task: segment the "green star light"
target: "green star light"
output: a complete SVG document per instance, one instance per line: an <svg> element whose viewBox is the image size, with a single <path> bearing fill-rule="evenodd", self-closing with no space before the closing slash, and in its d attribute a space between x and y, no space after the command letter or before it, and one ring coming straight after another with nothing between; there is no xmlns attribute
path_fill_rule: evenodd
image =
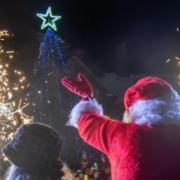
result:
<svg viewBox="0 0 180 180"><path fill-rule="evenodd" d="M62 18L60 17L62 16L52 15L52 12L51 7L48 7L48 8L45 14L39 13L36 14L37 16L43 20L41 27L41 30L46 29L44 28L50 27L54 30L57 31L56 22L57 21Z"/></svg>

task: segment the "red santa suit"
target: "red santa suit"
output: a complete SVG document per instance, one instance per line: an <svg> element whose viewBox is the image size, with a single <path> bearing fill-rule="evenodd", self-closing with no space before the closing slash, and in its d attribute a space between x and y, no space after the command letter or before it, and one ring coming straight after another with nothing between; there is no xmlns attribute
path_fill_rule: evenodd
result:
<svg viewBox="0 0 180 180"><path fill-rule="evenodd" d="M95 99L91 99L88 101L83 100L74 107L71 113L69 124L75 126L83 140L94 147L106 154L109 159L111 166L111 170L112 180L180 180L180 128L179 124L180 118L180 100L179 96L171 86L171 85L161 79L154 77L148 77L140 80L126 91L124 98L125 108L131 112L132 120L130 123L125 123L121 121L114 120L103 115L101 105L99 105ZM139 111L144 112L139 114Z"/></svg>

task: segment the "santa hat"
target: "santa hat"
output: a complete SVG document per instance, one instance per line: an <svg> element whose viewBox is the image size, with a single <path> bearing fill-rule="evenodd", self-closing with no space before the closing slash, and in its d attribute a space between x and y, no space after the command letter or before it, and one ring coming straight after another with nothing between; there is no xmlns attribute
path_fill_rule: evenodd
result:
<svg viewBox="0 0 180 180"><path fill-rule="evenodd" d="M18 129L14 138L3 148L3 152L10 161L15 165L20 168L26 169L27 171L37 173L35 172L40 173L46 171L48 171L49 167L50 166L58 160L61 149L61 142L57 132L52 128L46 125L38 123L32 123L24 125L23 125Z"/></svg>
<svg viewBox="0 0 180 180"><path fill-rule="evenodd" d="M136 102L140 100L147 100L160 97L169 94L172 90L172 86L167 82L157 77L149 77L151 76L143 78L142 78L139 80L132 86L127 89L124 96L124 104L126 109L128 109Z"/></svg>

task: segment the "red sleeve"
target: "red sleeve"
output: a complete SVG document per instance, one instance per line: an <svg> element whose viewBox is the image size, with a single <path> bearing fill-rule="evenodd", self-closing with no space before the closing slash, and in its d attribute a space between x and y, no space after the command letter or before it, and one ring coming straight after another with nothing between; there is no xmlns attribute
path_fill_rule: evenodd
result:
<svg viewBox="0 0 180 180"><path fill-rule="evenodd" d="M84 141L101 151L107 155L110 151L111 145L113 142L114 137L119 136L125 136L122 134L124 134L127 128L127 124L120 122L116 120L113 120L104 116L99 115L94 113L86 113L82 114L78 123L78 130L80 135Z"/></svg>

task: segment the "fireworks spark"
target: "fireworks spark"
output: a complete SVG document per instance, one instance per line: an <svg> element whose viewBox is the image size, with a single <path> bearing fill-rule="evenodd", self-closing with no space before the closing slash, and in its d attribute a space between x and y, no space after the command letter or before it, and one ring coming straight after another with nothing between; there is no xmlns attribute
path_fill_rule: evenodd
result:
<svg viewBox="0 0 180 180"><path fill-rule="evenodd" d="M0 31L0 54L1 56L5 56L7 59L7 56L10 60L14 59L16 53L15 51L11 49L6 49L5 47L7 46L4 46L4 41L5 43L7 39L9 39L14 36L14 35L7 30L5 29L1 30Z"/></svg>
<svg viewBox="0 0 180 180"><path fill-rule="evenodd" d="M9 73L9 64L5 63L5 65L0 59L0 139L5 142L9 141L13 137L16 130L21 124L24 124L29 122L33 120L24 112L25 108L29 106L29 103L23 103L22 99L19 100L19 96L21 97L22 92L21 92L26 86L27 88L26 82L26 78L22 72L18 70L14 70L12 74Z"/></svg>

